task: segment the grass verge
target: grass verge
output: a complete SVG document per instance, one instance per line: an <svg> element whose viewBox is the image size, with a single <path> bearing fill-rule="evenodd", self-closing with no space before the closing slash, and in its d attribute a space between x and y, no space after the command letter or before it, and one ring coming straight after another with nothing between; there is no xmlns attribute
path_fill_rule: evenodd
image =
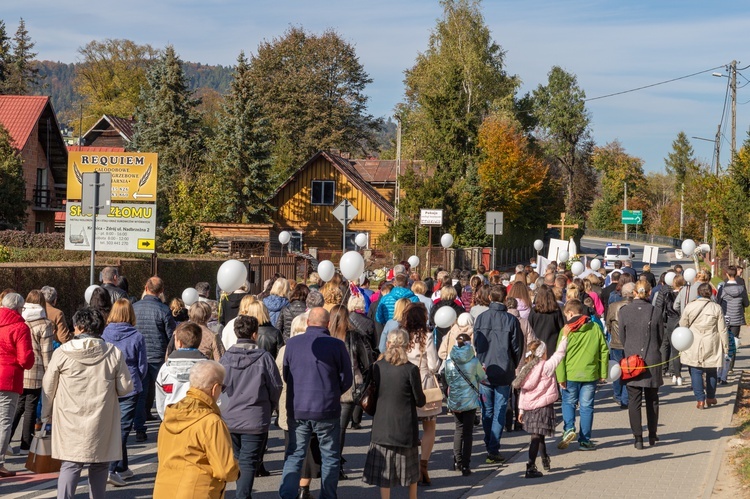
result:
<svg viewBox="0 0 750 499"><path fill-rule="evenodd" d="M739 423L737 430L737 438L741 439L744 443L735 453L730 460L744 486L750 485L750 375L744 373L741 378L738 390L738 396L737 411L735 415Z"/></svg>

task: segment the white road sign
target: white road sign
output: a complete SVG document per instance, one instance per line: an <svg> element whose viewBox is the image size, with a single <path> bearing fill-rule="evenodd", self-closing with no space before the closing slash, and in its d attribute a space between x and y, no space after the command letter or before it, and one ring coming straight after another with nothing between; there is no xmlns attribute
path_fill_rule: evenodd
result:
<svg viewBox="0 0 750 499"><path fill-rule="evenodd" d="M420 225L427 226L443 226L443 209L420 209Z"/></svg>
<svg viewBox="0 0 750 499"><path fill-rule="evenodd" d="M341 223L345 225L352 221L356 217L359 212L353 205L349 200L344 200L331 212Z"/></svg>
<svg viewBox="0 0 750 499"><path fill-rule="evenodd" d="M97 216L96 239L96 251L151 253L155 251L156 222L156 204L149 204L114 203ZM92 225L92 215L81 210L81 203L75 202L67 202L66 210L65 249L72 250L91 251L90 241Z"/></svg>

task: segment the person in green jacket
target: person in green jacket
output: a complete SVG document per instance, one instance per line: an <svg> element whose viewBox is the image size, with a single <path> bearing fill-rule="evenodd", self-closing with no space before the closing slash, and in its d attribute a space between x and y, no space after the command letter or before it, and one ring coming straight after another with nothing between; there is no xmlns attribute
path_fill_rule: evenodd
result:
<svg viewBox="0 0 750 499"><path fill-rule="evenodd" d="M558 449L565 449L576 438L575 421L576 405L580 405L580 423L579 450L595 450L595 445L591 440L595 394L598 382L605 380L607 376L609 351L602 329L585 314L586 308L580 300L568 300L563 311L566 321L564 328L569 330L567 353L565 358L556 369L557 380L562 390L562 409L564 424L563 436L558 444Z"/></svg>

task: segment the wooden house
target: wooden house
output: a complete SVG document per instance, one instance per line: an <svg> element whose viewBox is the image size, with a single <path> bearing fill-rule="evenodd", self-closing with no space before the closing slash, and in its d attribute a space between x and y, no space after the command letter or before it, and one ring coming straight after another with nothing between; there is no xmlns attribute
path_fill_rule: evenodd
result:
<svg viewBox="0 0 750 499"><path fill-rule="evenodd" d="M53 232L55 227L55 213L64 212L63 201L66 195L68 152L49 98L45 96L23 96L5 95L0 97L0 122L9 132L13 145L19 152L23 161L23 174L26 186L27 214L25 229L30 232Z"/></svg>
<svg viewBox="0 0 750 499"><path fill-rule="evenodd" d="M126 148L132 139L134 131L135 120L104 114L81 138L81 146L88 146L110 148Z"/></svg>
<svg viewBox="0 0 750 499"><path fill-rule="evenodd" d="M370 248L377 248L378 237L385 233L394 217L395 163L382 165L376 160L352 160L334 152L321 151L317 153L288 178L271 197L270 204L276 209L272 217L276 231L289 231L293 235L289 247L291 251L309 251L311 247L323 250L342 250L344 239L343 224L333 215L333 210L346 198L359 213L347 226L346 235L347 249L354 249L354 236L361 232L368 235Z"/></svg>

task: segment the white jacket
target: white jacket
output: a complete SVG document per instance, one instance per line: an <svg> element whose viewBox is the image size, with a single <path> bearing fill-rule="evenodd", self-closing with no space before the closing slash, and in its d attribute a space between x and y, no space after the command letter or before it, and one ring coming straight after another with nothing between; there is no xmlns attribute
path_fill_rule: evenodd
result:
<svg viewBox="0 0 750 499"><path fill-rule="evenodd" d="M183 349L174 351L160 369L156 379L156 385L155 398L156 406L159 417L163 420L166 406L177 403L185 397L190 386L189 379L189 372L193 365L202 360L206 360L202 353L196 349Z"/></svg>

